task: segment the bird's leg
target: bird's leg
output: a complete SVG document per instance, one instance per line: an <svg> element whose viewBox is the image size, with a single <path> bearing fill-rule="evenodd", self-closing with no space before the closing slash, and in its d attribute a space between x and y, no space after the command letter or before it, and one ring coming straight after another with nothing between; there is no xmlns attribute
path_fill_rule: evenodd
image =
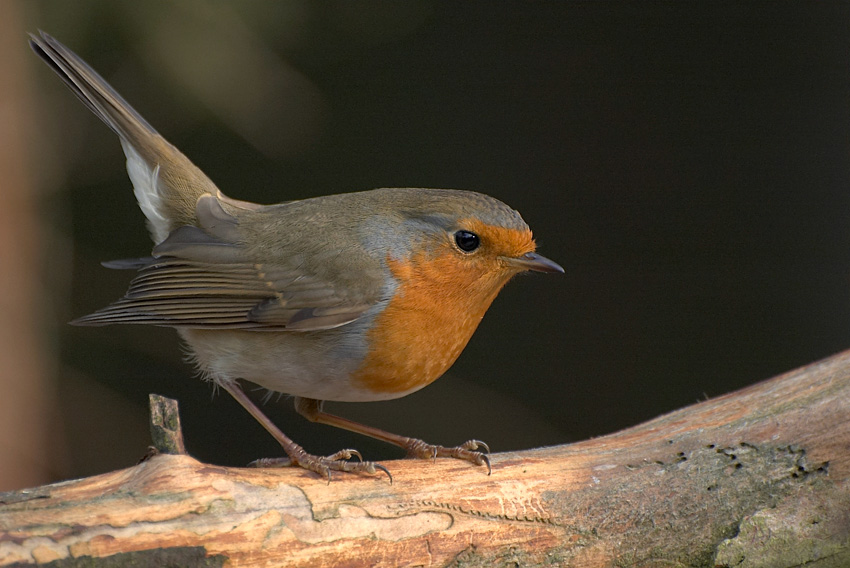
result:
<svg viewBox="0 0 850 568"><path fill-rule="evenodd" d="M387 474L392 481L392 476L384 466L373 462L363 461L358 451L351 449L342 450L330 456L325 457L309 454L300 446L287 436L254 404L236 382L219 383L237 401L279 442L288 457L283 459L271 458L257 460L252 464L258 467L269 467L298 466L317 473L330 479L332 471L358 472L375 473L379 470ZM353 457L357 457L359 461L354 462L346 461Z"/></svg>
<svg viewBox="0 0 850 568"><path fill-rule="evenodd" d="M468 461L477 465L486 465L490 475L491 469L489 457L489 447L485 443L478 440L470 440L458 446L449 448L438 445L429 444L419 439L397 435L377 428L366 425L322 411L322 401L307 398L295 397L295 410L310 421L337 427L374 438L405 449L410 457L425 459L434 459L438 457L449 457ZM475 451L479 448L483 448L484 452Z"/></svg>

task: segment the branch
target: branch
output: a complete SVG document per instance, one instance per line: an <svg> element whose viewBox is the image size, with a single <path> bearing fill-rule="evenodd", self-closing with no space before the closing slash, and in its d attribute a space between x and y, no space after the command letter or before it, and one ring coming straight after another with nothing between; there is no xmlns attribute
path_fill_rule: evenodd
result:
<svg viewBox="0 0 850 568"><path fill-rule="evenodd" d="M101 475L0 495L0 565L56 561L56 567L104 559L112 564L282 566L328 565L363 566L379 565L762 566L848 567L850 558L850 351L751 387L668 414L625 431L580 443L492 456L493 474L454 460L388 462L396 482L389 484L383 476L337 475L331 483L298 469L265 470L204 465L183 453L175 407L158 414L160 423L170 425L173 444L134 467Z"/></svg>

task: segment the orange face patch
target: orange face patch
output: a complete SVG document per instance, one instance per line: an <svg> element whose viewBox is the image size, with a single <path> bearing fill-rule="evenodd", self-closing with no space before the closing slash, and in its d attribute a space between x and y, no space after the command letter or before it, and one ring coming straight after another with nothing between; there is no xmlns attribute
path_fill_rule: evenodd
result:
<svg viewBox="0 0 850 568"><path fill-rule="evenodd" d="M455 248L449 239L429 251L424 251L407 260L388 259L389 268L399 284L395 294L369 333L370 350L353 379L374 392L403 394L425 386L443 374L457 359L499 291L517 271L499 259L500 256L520 256L535 249L530 232L491 226L475 220L464 220L460 226L479 235L482 247L472 253L465 253Z"/></svg>
<svg viewBox="0 0 850 568"><path fill-rule="evenodd" d="M479 253L488 257L492 256L519 257L535 250L536 246L530 230L519 230L489 225L477 219L461 219L459 223L459 227L476 233L482 240L482 249Z"/></svg>

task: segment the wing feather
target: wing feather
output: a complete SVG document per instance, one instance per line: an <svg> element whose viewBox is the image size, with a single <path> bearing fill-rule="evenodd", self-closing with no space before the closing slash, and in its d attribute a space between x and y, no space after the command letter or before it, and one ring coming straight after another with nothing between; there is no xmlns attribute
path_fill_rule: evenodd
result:
<svg viewBox="0 0 850 568"><path fill-rule="evenodd" d="M225 212L216 198L208 195L198 199L198 217L203 227L184 226L175 230L161 243L154 248L154 257L108 262L107 267L139 269L124 297L107 307L71 322L78 325L141 324L191 328L306 331L333 328L352 322L362 315L378 298L351 297L327 280L305 272L302 266L287 266L283 263L269 264L254 262L246 247L239 243L238 223L236 218Z"/></svg>

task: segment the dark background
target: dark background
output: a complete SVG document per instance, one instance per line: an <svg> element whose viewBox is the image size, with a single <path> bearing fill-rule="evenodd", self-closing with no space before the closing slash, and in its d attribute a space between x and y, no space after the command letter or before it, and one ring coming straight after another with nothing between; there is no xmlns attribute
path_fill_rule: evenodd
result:
<svg viewBox="0 0 850 568"><path fill-rule="evenodd" d="M92 1L70 4L35 2L26 9L26 30L44 29L86 58L162 133L232 197L266 203L376 187L409 186L463 188L489 193L518 209L535 232L542 253L566 267L565 276L533 275L518 278L503 291L462 356L445 377L418 393L394 402L330 405L333 412L448 446L476 436L498 451L561 443L605 434L817 360L850 346L850 4L829 2L449 2L147 2ZM281 451L236 403L195 379L172 330L128 327L73 328L63 323L120 298L132 274L102 269L100 260L147 255L151 246L114 136L76 100L38 59L31 56L45 154L55 161L41 207L55 234L57 259L44 269L54 285L53 309L59 365L56 382L70 462L56 477L89 474L131 464L145 449L147 393L155 392L179 399L189 451L201 460L237 466ZM283 430L316 454L357 446L369 460L400 457L396 449L302 420L284 398L265 407Z"/></svg>

